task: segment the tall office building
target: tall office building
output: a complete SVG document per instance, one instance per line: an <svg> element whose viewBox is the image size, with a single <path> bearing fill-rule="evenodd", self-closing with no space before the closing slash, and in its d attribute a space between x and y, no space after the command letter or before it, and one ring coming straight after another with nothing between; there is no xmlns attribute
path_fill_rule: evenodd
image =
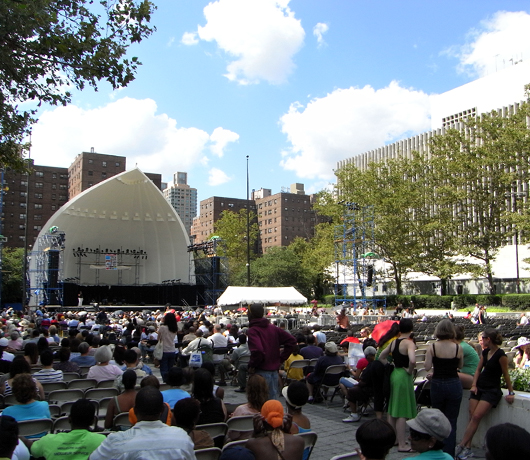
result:
<svg viewBox="0 0 530 460"><path fill-rule="evenodd" d="M178 172L173 175L173 183L163 190L164 196L176 211L181 219L188 234L191 235L191 229L193 221L197 214L197 189L190 187L187 183L187 172Z"/></svg>

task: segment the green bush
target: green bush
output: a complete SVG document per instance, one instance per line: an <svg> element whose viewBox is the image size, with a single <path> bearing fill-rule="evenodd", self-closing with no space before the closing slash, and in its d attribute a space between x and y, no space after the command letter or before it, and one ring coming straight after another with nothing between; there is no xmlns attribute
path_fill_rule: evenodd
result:
<svg viewBox="0 0 530 460"><path fill-rule="evenodd" d="M477 295L473 294L464 294L460 295L453 296L453 300L456 304L458 308L465 308L469 306L472 306L477 303Z"/></svg>
<svg viewBox="0 0 530 460"><path fill-rule="evenodd" d="M529 309L530 309L530 294L507 294L502 296L502 306L509 308L511 310L519 310L523 311Z"/></svg>
<svg viewBox="0 0 530 460"><path fill-rule="evenodd" d="M479 303L480 305L484 305L488 306L493 305L499 306L502 305L502 296L500 295L493 295L489 294L487 295L477 295L476 298L476 302L474 303Z"/></svg>
<svg viewBox="0 0 530 460"><path fill-rule="evenodd" d="M428 309L442 309L451 310L451 303L453 296L422 295L421 295L416 296L411 296L411 298L414 302L415 308Z"/></svg>

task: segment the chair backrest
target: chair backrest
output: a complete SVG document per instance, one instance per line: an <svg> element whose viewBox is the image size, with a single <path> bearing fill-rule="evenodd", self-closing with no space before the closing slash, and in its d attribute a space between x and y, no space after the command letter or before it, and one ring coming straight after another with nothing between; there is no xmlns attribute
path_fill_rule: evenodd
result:
<svg viewBox="0 0 530 460"><path fill-rule="evenodd" d="M250 416L245 416L233 417L228 419L227 423L228 430L240 431L241 432L253 431L254 427L253 422L254 415L248 415Z"/></svg>
<svg viewBox="0 0 530 460"><path fill-rule="evenodd" d="M118 395L118 390L115 388L92 388L85 391L85 397L88 399L99 400L104 398L113 397Z"/></svg>
<svg viewBox="0 0 530 460"><path fill-rule="evenodd" d="M110 388L114 386L115 379L111 379L109 380L103 380L98 382L97 384L97 388Z"/></svg>
<svg viewBox="0 0 530 460"><path fill-rule="evenodd" d="M54 420L53 425L53 431L54 433L67 431L71 431L71 425L69 421L69 417L67 414L66 416L62 416Z"/></svg>
<svg viewBox="0 0 530 460"><path fill-rule="evenodd" d="M53 418L61 416L61 406L59 405L53 404L49 404L49 407L50 413L52 417Z"/></svg>
<svg viewBox="0 0 530 460"><path fill-rule="evenodd" d="M43 418L45 419L36 419L32 420L18 421L19 436L34 436L44 432L49 433L53 427L53 423L52 419Z"/></svg>
<svg viewBox="0 0 530 460"><path fill-rule="evenodd" d="M64 382L68 382L75 379L79 379L80 378L80 374L76 372L63 372L63 378Z"/></svg>
<svg viewBox="0 0 530 460"><path fill-rule="evenodd" d="M309 449L309 453L306 458L305 455L306 460L310 457L314 447L317 441L318 437L317 433L313 432L305 432L303 433L299 433L294 436L297 436L302 437L304 440L305 445L305 449Z"/></svg>
<svg viewBox="0 0 530 460"><path fill-rule="evenodd" d="M227 430L228 432L228 427L226 423L220 422L221 423L216 423L197 425L195 430L203 430L207 432L211 437L213 439L220 436L226 436Z"/></svg>
<svg viewBox="0 0 530 460"><path fill-rule="evenodd" d="M210 448L203 449L197 450L195 450L195 456L197 460L218 460L221 454L221 449L214 447Z"/></svg>
<svg viewBox="0 0 530 460"><path fill-rule="evenodd" d="M289 367L289 369L305 368L306 367L310 365L310 360L308 359L300 359L302 360L298 360L292 361Z"/></svg>
<svg viewBox="0 0 530 460"><path fill-rule="evenodd" d="M114 417L113 422L113 428L116 429L120 429L123 427L129 427L133 426L129 419L129 412L121 412Z"/></svg>
<svg viewBox="0 0 530 460"><path fill-rule="evenodd" d="M358 453L356 452L351 452L344 454L335 456L330 459L331 460L358 460L359 458Z"/></svg>
<svg viewBox="0 0 530 460"><path fill-rule="evenodd" d="M309 365L314 367L318 361L319 358L312 358L311 360L310 358L310 363Z"/></svg>
<svg viewBox="0 0 530 460"><path fill-rule="evenodd" d="M98 408L97 412L98 416L100 419L105 417L108 406L113 397L108 397L97 400L90 400L93 402L97 404L97 408Z"/></svg>
<svg viewBox="0 0 530 460"><path fill-rule="evenodd" d="M47 395L52 391L56 390L65 389L67 388L67 383L63 381L61 382L47 382L41 383L42 386L46 395Z"/></svg>
<svg viewBox="0 0 530 460"><path fill-rule="evenodd" d="M69 401L75 401L84 397L84 392L80 389L64 389L60 390L55 390L50 392L48 396L48 401L54 403L52 402Z"/></svg>
<svg viewBox="0 0 530 460"><path fill-rule="evenodd" d="M344 372L345 368L345 365L341 364L337 365L332 365L327 367L325 371L324 380L326 376L332 375L336 375L341 373Z"/></svg>
<svg viewBox="0 0 530 460"><path fill-rule="evenodd" d="M75 379L68 382L68 388L71 389L77 388L78 389L89 389L96 388L97 386L97 381L94 379L86 379L81 378L83 379Z"/></svg>
<svg viewBox="0 0 530 460"><path fill-rule="evenodd" d="M19 404L13 394L9 394L11 395L4 396L4 407Z"/></svg>
<svg viewBox="0 0 530 460"><path fill-rule="evenodd" d="M233 441L228 443L223 446L222 450L224 453L224 451L233 447L240 446L245 446L245 445L248 441L248 439L243 439L241 440Z"/></svg>
<svg viewBox="0 0 530 460"><path fill-rule="evenodd" d="M88 374L89 371L91 366L80 366L79 369L79 373L80 375L84 375Z"/></svg>

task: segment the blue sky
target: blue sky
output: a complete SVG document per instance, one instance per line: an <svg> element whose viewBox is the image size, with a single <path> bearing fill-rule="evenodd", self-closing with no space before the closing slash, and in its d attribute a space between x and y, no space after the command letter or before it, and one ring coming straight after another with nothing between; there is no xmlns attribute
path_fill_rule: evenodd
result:
<svg viewBox="0 0 530 460"><path fill-rule="evenodd" d="M317 192L334 182L333 170L337 161L430 128L430 95L442 93L507 66L512 58L530 59L530 7L527 1L449 0L445 1L263 0L154 0L158 8L151 19L157 30L151 37L129 51L142 61L135 81L118 92L103 83L98 90L75 91L71 106L41 108L39 123L33 129L31 155L37 164L67 167L78 153L94 148L96 152L127 156L127 170L137 166L143 171L162 173L164 181L171 181L174 171L188 171L188 184L198 189L199 200L212 196L246 197L246 155L249 155L250 189L270 188L274 194L296 182L305 184L306 193Z"/></svg>

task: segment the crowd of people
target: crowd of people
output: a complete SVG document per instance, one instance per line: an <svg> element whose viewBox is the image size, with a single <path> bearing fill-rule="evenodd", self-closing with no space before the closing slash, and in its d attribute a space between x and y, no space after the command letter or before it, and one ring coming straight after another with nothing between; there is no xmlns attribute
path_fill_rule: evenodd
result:
<svg viewBox="0 0 530 460"><path fill-rule="evenodd" d="M214 312L179 312L169 307L164 311L68 314L39 311L34 319L11 311L3 311L0 344L0 394L14 397L18 403L5 408L0 419L2 446L14 446L7 458L25 458L24 448L35 457L53 458L59 450L63 458L122 459L137 458L140 451L144 458L195 459L194 450L249 439L236 453L243 458L264 458L307 459L309 452L296 434L311 431L311 419L302 412L305 404L317 404L326 394L321 388L339 386L351 415L342 420L347 423L360 422L368 402L372 400L376 418L358 426L356 433L361 458L383 459L395 444L399 452L420 453L416 458L442 460L453 458L464 460L472 456L473 438L484 416L499 404L502 398L501 377L507 386L506 403L513 404L514 394L508 371L508 358L500 346L503 340L495 329L485 329L480 336L480 354L464 340L465 330L448 319L439 320L434 333L435 341L426 345L424 369L429 373L431 408L418 412L414 384L417 346L414 337L414 319L405 313L375 340L368 326L355 333L350 327L346 310L338 312L335 342L317 325L290 332L285 327L285 322L275 325L268 319L265 308L256 304L248 307L248 322L242 327L224 322L231 319L223 314L223 324ZM70 413L71 432L53 434L39 433L14 444L10 440L19 421L51 417L43 385L63 381L64 373L84 371L87 378L97 382L112 381L118 395L109 402L102 428L93 423L97 408L84 398L72 405ZM490 429L486 438L487 455L490 460L504 460L504 452L517 452L516 458L523 458L530 445L513 442L509 450L498 450L498 438L515 436L514 426L505 424ZM229 431L225 439L213 439L199 426L245 415L254 416L254 429L250 431ZM237 392L245 392L248 401L229 413L223 399L228 378L238 383ZM462 439L457 440L457 422L464 389L470 389L469 421ZM516 367L528 367L530 341L522 336L514 348ZM131 430L114 425L114 416L127 412ZM331 366L343 366L342 373L329 375L325 371ZM122 430L107 436L98 433L96 428ZM298 360L314 360L303 368L292 365ZM155 366L159 368L164 388L152 372ZM279 402L282 394L286 408Z"/></svg>

